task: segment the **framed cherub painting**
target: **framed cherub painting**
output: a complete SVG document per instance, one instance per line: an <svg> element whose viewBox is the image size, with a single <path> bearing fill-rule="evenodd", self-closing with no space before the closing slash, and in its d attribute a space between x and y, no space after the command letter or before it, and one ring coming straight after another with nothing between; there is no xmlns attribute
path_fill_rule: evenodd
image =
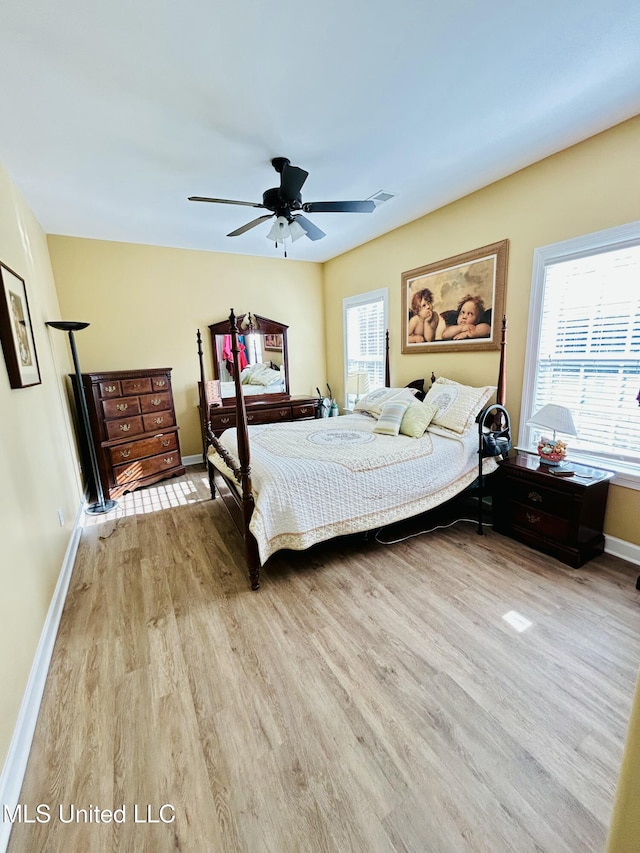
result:
<svg viewBox="0 0 640 853"><path fill-rule="evenodd" d="M508 244L507 239L402 273L402 353L413 353L445 351L452 352L494 350L500 347L501 320L504 314Z"/></svg>

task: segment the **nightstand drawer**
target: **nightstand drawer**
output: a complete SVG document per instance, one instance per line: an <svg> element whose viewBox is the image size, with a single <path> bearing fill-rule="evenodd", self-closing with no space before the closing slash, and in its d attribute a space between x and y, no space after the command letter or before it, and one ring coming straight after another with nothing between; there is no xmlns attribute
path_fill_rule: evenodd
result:
<svg viewBox="0 0 640 853"><path fill-rule="evenodd" d="M510 485L510 499L541 511L564 517L568 517L571 500L567 494L521 479L513 475Z"/></svg>
<svg viewBox="0 0 640 853"><path fill-rule="evenodd" d="M212 415L210 419L211 428L213 431L220 430L225 430L236 426L236 416L235 411L226 414Z"/></svg>
<svg viewBox="0 0 640 853"><path fill-rule="evenodd" d="M516 503L511 505L510 516L513 525L530 531L542 536L558 541L565 541L568 535L569 525L568 519L547 513L535 508Z"/></svg>

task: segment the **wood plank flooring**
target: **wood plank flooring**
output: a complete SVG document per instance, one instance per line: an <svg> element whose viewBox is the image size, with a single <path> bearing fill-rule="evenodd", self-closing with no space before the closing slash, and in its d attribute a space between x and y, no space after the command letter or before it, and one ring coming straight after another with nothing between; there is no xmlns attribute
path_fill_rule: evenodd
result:
<svg viewBox="0 0 640 853"><path fill-rule="evenodd" d="M635 589L638 567L605 555L576 571L493 532L477 537L474 526L464 523L389 546L360 539L336 541L305 553L277 555L264 571L261 591L250 592L238 539L219 502L209 500L204 470L189 468L186 475L126 496L110 516L87 519L63 615L21 799L31 818L39 804L49 807L50 821L14 824L8 853L164 853L169 850L196 853L467 853L603 851L640 658L640 594ZM512 610L533 624L520 633L502 618ZM420 529L414 522L392 528L390 537ZM124 809L110 821L102 810Z"/></svg>

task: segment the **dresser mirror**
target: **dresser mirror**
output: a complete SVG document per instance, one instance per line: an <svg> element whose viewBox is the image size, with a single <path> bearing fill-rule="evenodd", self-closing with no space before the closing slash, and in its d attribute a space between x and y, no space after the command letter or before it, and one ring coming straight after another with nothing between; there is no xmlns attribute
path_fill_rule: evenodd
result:
<svg viewBox="0 0 640 853"><path fill-rule="evenodd" d="M274 400L289 397L288 353L287 348L287 326L262 316L248 312L237 317L238 339L240 347L239 362L243 393L248 398ZM231 350L231 337L229 331L229 319L209 325L211 340L214 378L220 382L220 395L223 405L232 403L235 399L234 359Z"/></svg>

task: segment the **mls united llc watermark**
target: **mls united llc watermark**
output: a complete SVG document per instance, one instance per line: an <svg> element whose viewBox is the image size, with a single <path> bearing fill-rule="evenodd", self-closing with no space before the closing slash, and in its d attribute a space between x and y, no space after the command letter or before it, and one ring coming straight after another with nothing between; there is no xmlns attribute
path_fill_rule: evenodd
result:
<svg viewBox="0 0 640 853"><path fill-rule="evenodd" d="M129 822L137 824L169 824L175 822L175 807L169 803L158 806L134 804L124 804L116 808L108 809L91 804L85 807L79 807L73 804L52 807L48 804L40 803L35 805L19 804L14 807L2 805L2 823L43 824L55 821L65 824L79 823L86 824L108 824L112 823L123 824Z"/></svg>

